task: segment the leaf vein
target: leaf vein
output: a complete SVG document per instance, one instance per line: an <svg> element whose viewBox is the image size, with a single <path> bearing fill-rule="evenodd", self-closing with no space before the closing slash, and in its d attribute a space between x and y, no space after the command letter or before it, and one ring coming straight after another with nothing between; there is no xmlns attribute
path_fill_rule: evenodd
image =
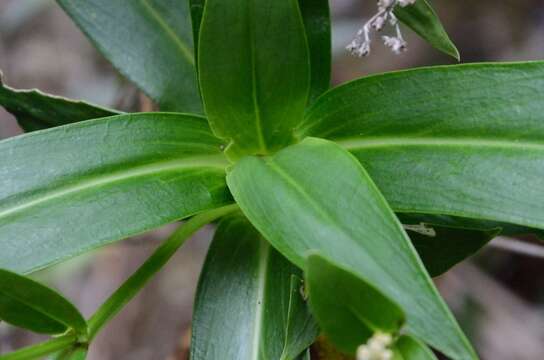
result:
<svg viewBox="0 0 544 360"><path fill-rule="evenodd" d="M58 198L60 198L76 192L98 187L113 183L156 173L173 171L188 168L203 168L208 167L216 169L224 170L225 164L220 157L208 156L210 157L198 157L188 158L159 162L135 167L127 170L109 174L105 176L98 176L90 178L75 184L69 184L44 194L35 199L12 206L0 211L0 219L4 218L24 210Z"/></svg>
<svg viewBox="0 0 544 360"><path fill-rule="evenodd" d="M177 48L191 65L195 65L194 57L192 52L187 46L169 25L163 20L161 16L149 1L150 0L141 0L141 4L142 4L144 8L166 33L175 43Z"/></svg>

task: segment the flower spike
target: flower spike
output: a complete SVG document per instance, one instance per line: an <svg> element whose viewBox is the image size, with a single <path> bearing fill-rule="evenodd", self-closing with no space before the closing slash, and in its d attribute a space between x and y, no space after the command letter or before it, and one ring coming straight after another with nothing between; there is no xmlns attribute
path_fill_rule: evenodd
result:
<svg viewBox="0 0 544 360"><path fill-rule="evenodd" d="M388 23L395 28L396 36L382 36L385 45L391 49L396 54L400 54L406 50L407 44L402 35L398 21L393 12L396 6L405 7L414 4L416 0L378 0L378 12L369 20L365 24L357 33L354 40L345 48L355 56L360 57L366 56L370 53L371 45L371 31L381 31Z"/></svg>

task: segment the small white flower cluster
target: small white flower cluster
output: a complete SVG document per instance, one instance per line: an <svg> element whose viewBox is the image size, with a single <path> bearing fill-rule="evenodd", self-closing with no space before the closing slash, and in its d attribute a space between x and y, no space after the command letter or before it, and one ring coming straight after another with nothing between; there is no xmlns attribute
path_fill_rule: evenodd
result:
<svg viewBox="0 0 544 360"><path fill-rule="evenodd" d="M391 335L386 333L377 332L369 339L367 343L359 346L357 350L357 360L393 360L393 351L388 348L392 343L393 339Z"/></svg>
<svg viewBox="0 0 544 360"><path fill-rule="evenodd" d="M394 53L399 54L406 50L406 42L403 38L397 19L393 12L397 5L403 7L414 4L417 0L378 0L378 13L373 16L357 33L353 41L345 48L354 55L360 57L366 56L370 53L371 39L371 33L372 29L376 31L381 31L387 23L394 27L396 32L396 36L382 36L385 45L391 49Z"/></svg>

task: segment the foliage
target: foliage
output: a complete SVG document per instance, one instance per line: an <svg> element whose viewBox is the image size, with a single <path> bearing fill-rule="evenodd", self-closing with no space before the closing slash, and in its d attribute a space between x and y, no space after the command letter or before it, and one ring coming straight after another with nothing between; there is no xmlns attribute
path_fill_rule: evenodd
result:
<svg viewBox="0 0 544 360"><path fill-rule="evenodd" d="M404 360L435 359L428 345L455 360L478 359L429 276L441 274L485 245L494 235L544 231L544 196L541 192L544 176L544 156L541 90L544 85L544 63L475 64L424 68L370 76L330 89L330 26L328 0L144 0L125 3L103 0L57 0L103 54L167 112L127 114L30 90L18 91L0 83L0 104L15 115L25 130L34 132L0 142L0 177L0 299L0 319L24 328L56 336L52 340L4 355L0 359L34 359L49 355L59 359L84 359L94 337L166 263L189 236L205 224L220 221L200 279L193 324L192 360L225 359L310 359L308 348L322 331L329 339L319 338L331 354L340 351L353 356L364 343L382 335L393 341L387 351ZM106 244L183 219L188 219L87 321L58 293L16 273L27 274ZM415 4L396 9L396 16L436 48L458 58L458 53L427 0L417 0Z"/></svg>

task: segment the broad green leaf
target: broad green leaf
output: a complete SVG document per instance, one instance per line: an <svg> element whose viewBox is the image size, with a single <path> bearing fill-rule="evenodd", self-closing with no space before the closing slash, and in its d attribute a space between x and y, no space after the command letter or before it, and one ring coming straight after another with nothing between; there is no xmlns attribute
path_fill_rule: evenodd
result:
<svg viewBox="0 0 544 360"><path fill-rule="evenodd" d="M199 51L199 72L201 89L207 116L216 135L230 141L227 153L230 158L235 159L245 154L269 154L294 141L292 130L302 119L309 92L310 70L307 40L297 0L229 0L207 0L200 32Z"/></svg>
<svg viewBox="0 0 544 360"><path fill-rule="evenodd" d="M427 346L414 338L410 336L404 335L397 340L395 345L395 349L394 360L437 360L436 356L433 353Z"/></svg>
<svg viewBox="0 0 544 360"><path fill-rule="evenodd" d="M83 336L87 333L87 325L85 320L79 312L71 303L58 293L39 283L20 275L6 270L0 269L0 319L1 319L13 325L27 329L38 333L49 334L60 334L71 328Z"/></svg>
<svg viewBox="0 0 544 360"><path fill-rule="evenodd" d="M285 256L300 267L306 269L306 257L309 250L317 251L331 261L364 279L400 305L407 315L408 330L454 359L476 359L475 354L433 285L401 225L368 175L354 157L334 143L324 140L309 138L297 145L291 146L268 158L246 157L239 161L227 175L227 182L234 197L247 217L265 237Z"/></svg>
<svg viewBox="0 0 544 360"><path fill-rule="evenodd" d="M311 344L317 335L318 328L310 314L300 292L302 283L298 275L301 271L291 264L268 244L244 217L237 215L223 220L219 226L205 262L198 289L193 320L193 337L191 345L191 360L249 360L266 359L293 360Z"/></svg>
<svg viewBox="0 0 544 360"><path fill-rule="evenodd" d="M317 253L308 256L306 267L306 284L309 294L310 306L320 325L331 341L341 350L347 353L354 354L358 346L365 343L374 333L379 331L391 334L397 334L405 320L405 316L401 308L373 286L360 277L339 267Z"/></svg>
<svg viewBox="0 0 544 360"><path fill-rule="evenodd" d="M331 82L331 25L329 5L329 0L299 0L299 4L306 32L310 54L311 82L309 102L312 103L324 92L329 89Z"/></svg>
<svg viewBox="0 0 544 360"><path fill-rule="evenodd" d="M443 274L455 265L460 262L476 253L500 232L499 228L489 230L469 229L441 226L425 223L421 223L416 225L405 225L405 229L425 266L430 275L434 277ZM426 229L419 232L418 228Z"/></svg>
<svg viewBox="0 0 544 360"><path fill-rule="evenodd" d="M367 170L395 211L403 213L417 213L438 214L515 224L532 228L544 229L544 148L544 120L542 116L544 108L540 89L544 89L544 62L479 64L426 68L367 77L334 89L323 96L309 112L298 136L325 137L336 141L355 155Z"/></svg>
<svg viewBox="0 0 544 360"><path fill-rule="evenodd" d="M302 17L306 32L310 55L311 80L309 102L312 103L324 92L329 89L331 78L331 28L329 4L328 0L298 0ZM195 40L195 44L198 44L198 39L205 0L190 0L193 25L193 32ZM195 45L195 50L199 47Z"/></svg>
<svg viewBox="0 0 544 360"><path fill-rule="evenodd" d="M0 73L0 105L15 116L21 127L27 132L92 119L110 116L120 114L117 111L104 108L81 101L76 101L52 95L46 94L36 89L30 90L17 90L9 87L3 83L1 71Z"/></svg>
<svg viewBox="0 0 544 360"><path fill-rule="evenodd" d="M415 4L404 7L397 6L394 12L398 19L437 49L453 57L459 61L460 57L459 53L456 47L449 37L440 21L439 17L430 5L427 0L417 0Z"/></svg>
<svg viewBox="0 0 544 360"><path fill-rule="evenodd" d="M60 5L103 54L124 75L131 80L160 105L161 110L198 113L203 111L198 90L193 49L193 43L189 1L169 0L134 0L130 1L108 0L56 0Z"/></svg>
<svg viewBox="0 0 544 360"><path fill-rule="evenodd" d="M231 202L224 180L226 161L220 150L223 144L212 135L205 119L187 115L160 113L144 113L133 115L123 115L78 123L23 135L0 142L0 176L2 182L0 196L0 267L27 273L116 240L146 231L204 210L221 206Z"/></svg>

